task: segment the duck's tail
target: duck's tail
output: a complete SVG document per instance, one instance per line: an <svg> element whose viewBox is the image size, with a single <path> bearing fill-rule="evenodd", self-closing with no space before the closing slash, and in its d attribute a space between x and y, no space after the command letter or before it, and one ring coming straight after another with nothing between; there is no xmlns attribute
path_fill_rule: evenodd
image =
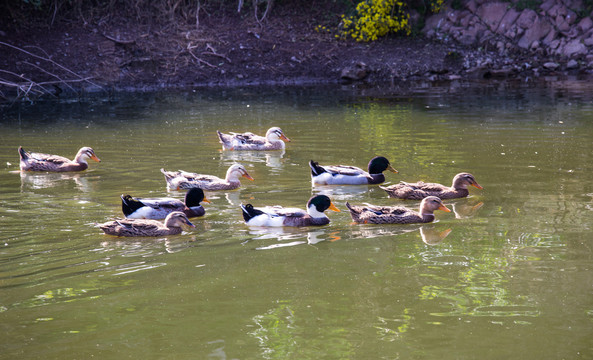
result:
<svg viewBox="0 0 593 360"><path fill-rule="evenodd" d="M161 168L160 170L163 174L168 181L176 176L176 173L171 171L167 171L163 169L165 168Z"/></svg>
<svg viewBox="0 0 593 360"><path fill-rule="evenodd" d="M354 209L349 203L350 202L346 202L345 206L347 207L353 220L353 221L358 222L360 213Z"/></svg>
<svg viewBox="0 0 593 360"><path fill-rule="evenodd" d="M133 213L139 209L145 206L142 202L136 199L135 199L130 195L123 195L122 193L121 197L122 203L122 211L126 217Z"/></svg>
<svg viewBox="0 0 593 360"><path fill-rule="evenodd" d="M309 163L311 170L312 177L313 176L317 176L325 172L326 172L326 170L316 162L312 160L311 159Z"/></svg>
<svg viewBox="0 0 593 360"><path fill-rule="evenodd" d="M18 149L21 160L25 160L29 158L30 156L30 154L21 147L20 145Z"/></svg>
<svg viewBox="0 0 593 360"><path fill-rule="evenodd" d="M260 210L256 209L250 204L245 204L247 205L241 205L241 207L243 215L245 222L247 222L256 216L264 214L264 212Z"/></svg>
<svg viewBox="0 0 593 360"><path fill-rule="evenodd" d="M223 149L232 149L233 146L232 141L232 136L223 133L217 130L217 134L219 139L219 142L223 145Z"/></svg>

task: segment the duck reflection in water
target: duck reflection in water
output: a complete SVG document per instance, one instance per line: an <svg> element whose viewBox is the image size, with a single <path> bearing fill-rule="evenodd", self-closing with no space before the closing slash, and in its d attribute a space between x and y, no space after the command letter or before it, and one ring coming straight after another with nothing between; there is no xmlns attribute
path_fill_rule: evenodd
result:
<svg viewBox="0 0 593 360"><path fill-rule="evenodd" d="M265 162L266 166L271 167L273 172L281 172L283 165L282 159L285 154L285 150L281 150L279 151L220 151L220 159L225 162L240 162L258 163Z"/></svg>
<svg viewBox="0 0 593 360"><path fill-rule="evenodd" d="M329 196L338 200L349 200L358 199L359 196L369 192L371 186L351 185L334 186L328 185L319 185L311 189L313 194L321 194Z"/></svg>
<svg viewBox="0 0 593 360"><path fill-rule="evenodd" d="M42 189L55 187L64 184L65 181L72 180L80 191L85 192L89 192L92 190L91 185L85 175L87 174L75 173L43 173L23 172L19 172L21 180L21 190L23 190L27 187L34 189Z"/></svg>
<svg viewBox="0 0 593 360"><path fill-rule="evenodd" d="M450 203L451 207L456 219L461 219L473 217L479 210L484 204L482 201L471 201L467 199L464 199L457 202Z"/></svg>
<svg viewBox="0 0 593 360"><path fill-rule="evenodd" d="M422 241L428 245L436 245L443 241L452 231L451 228L443 230L436 225L411 225L406 227L394 226L381 226L379 227L372 225L357 225L355 230L352 231L351 236L352 238L363 239L368 239L380 237L396 237L408 233L418 231Z"/></svg>
<svg viewBox="0 0 593 360"><path fill-rule="evenodd" d="M256 248L258 250L268 250L283 247L295 246L305 244L314 245L324 241L329 241L331 242L342 239L338 231L327 231L330 229L320 229L310 230L302 228L284 227L250 227L249 234L255 236L247 241L258 240L267 240L274 239L278 241L277 243L263 245Z"/></svg>
<svg viewBox="0 0 593 360"><path fill-rule="evenodd" d="M424 226L420 227L419 231L423 242L428 245L436 245L442 242L452 231L452 229L440 230L436 229L436 226L432 226Z"/></svg>

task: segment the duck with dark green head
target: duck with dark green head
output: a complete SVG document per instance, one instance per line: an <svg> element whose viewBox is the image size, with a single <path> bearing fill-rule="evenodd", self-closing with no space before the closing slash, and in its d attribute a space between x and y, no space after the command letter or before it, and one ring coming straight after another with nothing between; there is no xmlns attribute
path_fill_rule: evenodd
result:
<svg viewBox="0 0 593 360"><path fill-rule="evenodd" d="M338 165L326 165L322 166L312 160L309 163L311 169L312 185L357 185L380 184L385 181L384 171L388 170L394 173L399 173L391 165L388 159L382 156L378 156L371 159L368 165L368 172L354 166Z"/></svg>
<svg viewBox="0 0 593 360"><path fill-rule="evenodd" d="M205 210L201 202L211 203L205 196L203 190L199 188L193 188L188 190L185 196L185 201L173 198L163 197L165 198L136 198L129 195L121 195L122 205L122 210L126 218L133 219L164 219L170 212L179 211L185 213L188 218L195 217L199 217L205 215Z"/></svg>
<svg viewBox="0 0 593 360"><path fill-rule="evenodd" d="M251 204L241 205L244 219L247 224L252 226L273 227L291 226L295 227L308 226L316 226L327 225L331 221L324 213L327 209L340 212L326 195L316 195L308 201L306 211L296 208L284 208L280 206L275 206L259 208L254 208Z"/></svg>

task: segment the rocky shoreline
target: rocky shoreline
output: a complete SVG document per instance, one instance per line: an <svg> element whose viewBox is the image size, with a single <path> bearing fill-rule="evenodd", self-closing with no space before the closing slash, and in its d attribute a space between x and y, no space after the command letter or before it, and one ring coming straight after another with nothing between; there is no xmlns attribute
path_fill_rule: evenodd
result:
<svg viewBox="0 0 593 360"><path fill-rule="evenodd" d="M511 76L539 76L543 74L586 75L593 73L593 22L590 11L585 17L585 6L583 0L546 0L533 9L518 10L512 3L500 1L470 0L461 3L461 7L457 9L448 9L428 18L423 31L427 38L444 42L455 42L472 48L479 47L490 49L494 57L485 57L472 62L467 61L464 65L465 74L485 77L492 76L504 77Z"/></svg>

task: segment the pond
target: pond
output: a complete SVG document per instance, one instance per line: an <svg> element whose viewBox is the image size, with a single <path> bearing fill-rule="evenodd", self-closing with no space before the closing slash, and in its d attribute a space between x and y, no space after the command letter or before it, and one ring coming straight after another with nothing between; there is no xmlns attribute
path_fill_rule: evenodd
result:
<svg viewBox="0 0 593 360"><path fill-rule="evenodd" d="M566 359L593 358L593 200L593 86L576 80L543 84L486 83L480 84L416 85L403 95L395 95L387 89L361 89L353 87L210 89L180 92L119 94L76 101L54 101L16 106L0 114L0 287L1 359L45 358L250 359L495 359L507 358ZM453 213L436 212L436 223L421 225L356 225L351 220L344 203L418 206L418 202L392 199L377 186L312 186L308 161L364 167L376 155L386 156L400 173L386 172L387 184L419 180L449 184L456 172L471 172L484 189L470 188L470 197L444 201ZM242 163L255 181L244 180L239 191L207 192L206 216L192 219L196 227L178 235L159 238L119 238L105 235L94 225L121 216L120 195L183 198L184 191L168 191L160 168L223 176L232 163ZM342 212L327 211L332 223L323 227L267 229L247 227L242 218L239 204L276 205L304 208L308 198L317 193L327 194ZM17 147L72 157L81 146L92 146L102 163L91 162L87 172L57 174L19 173ZM291 140L284 152L222 152L215 130L264 134L271 126L280 126Z"/></svg>

